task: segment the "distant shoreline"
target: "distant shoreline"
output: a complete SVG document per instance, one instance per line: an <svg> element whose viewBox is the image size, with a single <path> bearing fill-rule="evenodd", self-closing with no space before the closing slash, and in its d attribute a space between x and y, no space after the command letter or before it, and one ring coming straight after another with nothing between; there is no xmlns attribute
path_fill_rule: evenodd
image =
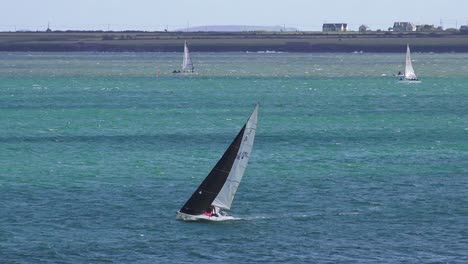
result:
<svg viewBox="0 0 468 264"><path fill-rule="evenodd" d="M373 32L359 33L355 32L335 33L307 32L149 32L127 31L117 32L71 31L61 32L0 32L0 51L17 52L78 52L82 51L99 52L182 52L184 39L188 41L192 52L251 52L266 51L289 52L377 52L385 53L390 52L399 53L405 51L406 44L410 44L413 52L468 52L468 34L457 32Z"/></svg>

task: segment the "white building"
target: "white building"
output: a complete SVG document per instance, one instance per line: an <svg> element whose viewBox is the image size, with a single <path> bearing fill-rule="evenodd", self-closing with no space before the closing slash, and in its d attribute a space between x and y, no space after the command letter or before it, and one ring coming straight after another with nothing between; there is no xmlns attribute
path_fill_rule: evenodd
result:
<svg viewBox="0 0 468 264"><path fill-rule="evenodd" d="M324 23L322 28L323 30L323 32L344 32L348 31L348 27L347 23Z"/></svg>
<svg viewBox="0 0 468 264"><path fill-rule="evenodd" d="M416 31L416 25L410 22L394 22L393 31L397 31L401 32L402 31Z"/></svg>

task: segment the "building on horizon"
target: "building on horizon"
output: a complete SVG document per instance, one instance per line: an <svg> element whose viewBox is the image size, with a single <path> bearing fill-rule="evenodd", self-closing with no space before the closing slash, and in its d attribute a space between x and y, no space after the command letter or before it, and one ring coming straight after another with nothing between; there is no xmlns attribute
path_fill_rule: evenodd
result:
<svg viewBox="0 0 468 264"><path fill-rule="evenodd" d="M347 32L348 30L348 24L346 23L324 23L322 29L323 32Z"/></svg>
<svg viewBox="0 0 468 264"><path fill-rule="evenodd" d="M416 31L416 25L410 22L394 22L393 29L393 31L401 32L404 31Z"/></svg>
<svg viewBox="0 0 468 264"><path fill-rule="evenodd" d="M459 31L464 33L468 33L468 25L462 25L459 30Z"/></svg>

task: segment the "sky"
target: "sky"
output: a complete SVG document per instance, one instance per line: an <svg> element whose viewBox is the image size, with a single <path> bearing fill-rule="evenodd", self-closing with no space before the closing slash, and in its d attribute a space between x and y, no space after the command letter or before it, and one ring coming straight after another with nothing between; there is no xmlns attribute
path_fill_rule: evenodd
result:
<svg viewBox="0 0 468 264"><path fill-rule="evenodd" d="M323 22L337 22L348 23L351 30L357 30L360 25L364 24L375 30L380 29L385 30L393 25L394 21L407 21L419 24L433 24L438 26L442 23L443 28L456 27L468 24L468 0L348 0L322 1L312 0L164 0L8 0L0 0L0 31L9 31L26 29L31 30L44 30L49 22L52 30L76 29L81 30L146 30L150 31L167 29L172 30L195 26L218 25L245 25L294 27L300 30L320 30Z"/></svg>

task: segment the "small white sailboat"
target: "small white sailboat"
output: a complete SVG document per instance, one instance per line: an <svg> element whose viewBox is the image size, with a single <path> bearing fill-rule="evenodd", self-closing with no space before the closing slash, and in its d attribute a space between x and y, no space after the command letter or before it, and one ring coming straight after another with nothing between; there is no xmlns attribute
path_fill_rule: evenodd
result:
<svg viewBox="0 0 468 264"><path fill-rule="evenodd" d="M183 57L182 68L179 72L179 70L174 70L173 73L194 73L194 68L193 63L191 58L189 49L187 43L187 41L185 41L184 44L184 53Z"/></svg>
<svg viewBox="0 0 468 264"><path fill-rule="evenodd" d="M253 112L238 134L220 159L205 179L183 206L177 213L176 219L190 221L204 220L209 221L221 221L231 220L236 219L221 211L221 209L228 210L230 209L237 190L246 168L253 146L256 130L259 105L257 104Z"/></svg>
<svg viewBox="0 0 468 264"><path fill-rule="evenodd" d="M400 79L401 82L410 83L420 83L420 82L416 74L412 65L411 57L410 52L410 48L408 44L407 46L406 59L406 63L404 76L401 76Z"/></svg>

